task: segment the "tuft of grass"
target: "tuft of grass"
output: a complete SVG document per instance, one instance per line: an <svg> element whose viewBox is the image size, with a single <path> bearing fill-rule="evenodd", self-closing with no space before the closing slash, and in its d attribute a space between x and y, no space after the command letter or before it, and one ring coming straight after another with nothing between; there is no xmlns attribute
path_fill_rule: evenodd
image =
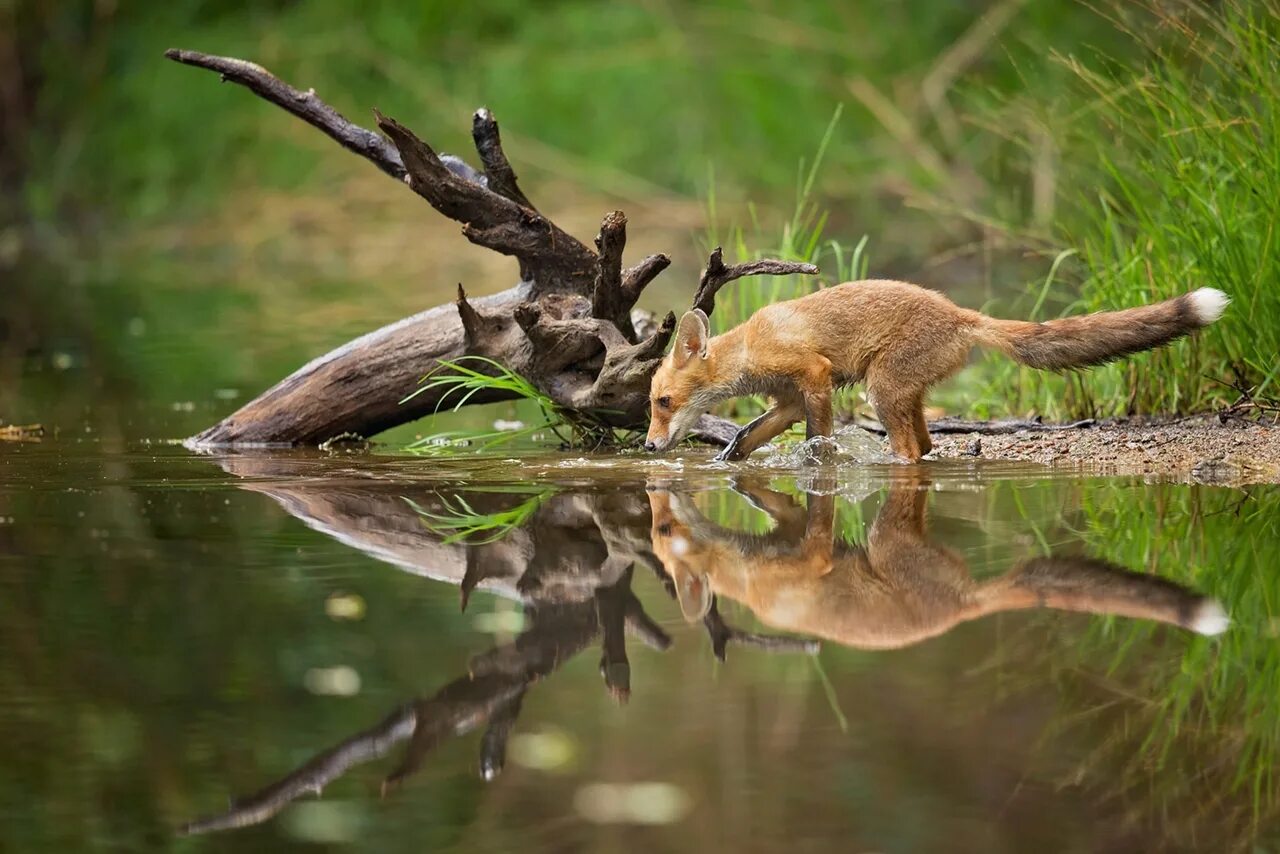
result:
<svg viewBox="0 0 1280 854"><path fill-rule="evenodd" d="M1205 285L1223 289L1234 301L1221 321L1184 342L1089 372L1087 376L1054 376L992 360L988 373L991 390L1018 411L1033 410L1056 418L1127 413L1201 411L1225 404L1230 391L1219 382L1242 374L1258 395L1275 395L1280 379L1280 204L1280 6L1280 2L1231 0L1222 4L1143 4L1141 23L1131 23L1124 6L1111 6L1117 27L1129 36L1143 60L1126 62L1057 57L1072 76L1067 95L1051 104L1017 101L1009 112L1035 118L1006 124L1047 128L1059 153L1059 185L1067 188L1057 236L1078 252L1079 273L1063 279L1056 265L1044 283L1029 288L1020 303L1036 317L1116 309L1170 298Z"/></svg>
<svg viewBox="0 0 1280 854"><path fill-rule="evenodd" d="M417 389L403 399L402 404L427 391L442 391L436 409L437 415L448 401L452 401L449 411L455 412L481 392L503 392L534 404L540 416L540 421L513 430L437 432L412 443L405 449L420 454L448 454L465 445L484 452L523 439L535 439L541 435L553 434L564 448L589 449L632 443L631 431L619 430L606 423L599 413L573 410L563 407L523 377L495 360L480 356L463 356L456 360L442 360L435 371L425 376Z"/></svg>
<svg viewBox="0 0 1280 854"><path fill-rule="evenodd" d="M514 506L503 510L485 513L477 510L460 494L443 496L443 512L431 512L408 497L402 496L403 500L421 517L425 526L434 533L443 536L442 544L464 542L472 546L496 542L527 523L536 511L556 490L546 489L535 493Z"/></svg>

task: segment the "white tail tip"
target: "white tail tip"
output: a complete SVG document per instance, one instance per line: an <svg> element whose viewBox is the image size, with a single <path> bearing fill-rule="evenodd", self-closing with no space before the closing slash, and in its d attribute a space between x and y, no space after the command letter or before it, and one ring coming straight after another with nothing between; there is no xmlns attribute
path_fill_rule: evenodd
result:
<svg viewBox="0 0 1280 854"><path fill-rule="evenodd" d="M1201 325L1207 325L1219 319L1231 301L1229 296L1222 291L1214 288L1200 288L1189 295L1190 302L1192 311Z"/></svg>
<svg viewBox="0 0 1280 854"><path fill-rule="evenodd" d="M1188 626L1192 631L1205 636L1216 636L1226 631L1230 625L1230 619L1224 608L1216 599L1206 599L1197 607L1190 620Z"/></svg>

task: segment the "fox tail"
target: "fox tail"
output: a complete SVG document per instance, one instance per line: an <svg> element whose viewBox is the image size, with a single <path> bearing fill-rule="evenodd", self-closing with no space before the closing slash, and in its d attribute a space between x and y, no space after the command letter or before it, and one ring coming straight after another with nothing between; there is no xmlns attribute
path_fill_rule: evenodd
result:
<svg viewBox="0 0 1280 854"><path fill-rule="evenodd" d="M1033 607L1047 607L1062 610L1148 619L1179 626L1204 635L1216 635L1228 630L1230 620L1221 602L1159 576L1132 572L1104 561L1082 557L1042 557L1027 561L1009 573L984 585L977 596L982 613Z"/></svg>
<svg viewBox="0 0 1280 854"><path fill-rule="evenodd" d="M1214 288L1203 288L1154 304L1115 311L1107 311L1039 323L980 317L976 335L979 343L999 349L1020 363L1036 368L1053 370L1085 367L1102 364L1130 354L1155 348L1207 326L1220 318L1230 301L1226 294Z"/></svg>

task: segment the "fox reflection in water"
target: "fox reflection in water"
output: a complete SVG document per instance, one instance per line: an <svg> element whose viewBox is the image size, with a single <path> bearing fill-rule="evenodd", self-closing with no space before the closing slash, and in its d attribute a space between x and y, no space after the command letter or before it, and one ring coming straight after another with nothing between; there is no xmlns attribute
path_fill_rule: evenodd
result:
<svg viewBox="0 0 1280 854"><path fill-rule="evenodd" d="M730 530L706 519L689 494L650 482L647 499L639 489L563 492L540 498L524 523L495 538L479 532L462 538L432 525L459 495L428 489L410 498L399 485L373 479L338 484L295 479L289 463L230 457L222 465L246 479L244 488L266 494L307 525L380 559L461 587L463 608L472 589L483 589L522 602L525 627L519 636L472 659L463 673L430 696L408 701L372 728L356 733L223 812L186 824L184 833L206 833L261 823L304 794L316 793L354 766L385 756L399 743L408 742L407 754L386 780L392 786L418 770L430 752L447 740L479 730L480 776L492 780L504 765L507 744L528 692L579 654L598 644L602 677L609 694L622 703L630 695L629 635L660 651L673 641L646 613L631 585L637 566L653 570L688 619L703 622L716 657L724 661L729 644L779 652L817 652L816 636L854 647L897 648L943 633L961 622L1002 610L1037 606L1153 619L1210 634L1225 630L1228 619L1217 602L1164 580L1088 559L1051 557L1028 560L994 581L975 582L961 556L926 539L927 483L917 478L894 483L869 530L865 550L835 538L835 498L810 494L806 506L759 483L739 482L737 491L771 517L775 528L761 536ZM729 625L716 606L717 594L739 601L772 626L807 637L748 632ZM467 507L481 513L501 512L513 496L481 490L467 493Z"/></svg>
<svg viewBox="0 0 1280 854"><path fill-rule="evenodd" d="M978 582L959 553L928 541L926 533L927 484L917 478L893 486L868 533L865 549L835 537L835 496L830 494L810 494L806 510L790 497L759 482L739 481L734 490L771 517L775 527L767 534L756 535L724 528L702 515L690 494L650 485L653 551L670 575L684 616L692 622L705 617L718 594L742 603L773 628L806 634L856 648L883 649L904 647L941 634L963 622L999 612L1037 607L1156 620L1210 635L1223 632L1229 621L1220 603L1159 577L1136 573L1087 557L1042 557L1024 561L996 579Z"/></svg>

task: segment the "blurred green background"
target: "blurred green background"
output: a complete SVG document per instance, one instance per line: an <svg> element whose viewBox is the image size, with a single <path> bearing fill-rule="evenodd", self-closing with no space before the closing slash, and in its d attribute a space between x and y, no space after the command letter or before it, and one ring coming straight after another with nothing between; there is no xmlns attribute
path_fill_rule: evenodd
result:
<svg viewBox="0 0 1280 854"><path fill-rule="evenodd" d="M1023 2L786 2L480 3L195 2L144 3L7 1L0 5L0 264L7 296L0 310L0 419L76 429L79 412L119 408L123 434L183 435L226 413L304 361L356 335L445 299L459 280L473 293L496 292L514 281L514 264L461 240L455 227L365 163L246 91L161 57L172 46L252 59L367 125L374 106L406 123L439 149L470 155L469 112L483 104L495 111L524 186L542 209L584 239L615 206L630 214L632 255L665 250L677 261L645 298L652 309L685 305L707 243L740 231L745 252L775 251L799 207L822 217L816 251L830 277L838 272L833 249L869 237L870 275L902 277L945 290L965 305L1036 317L1150 301L1210 282L1234 294L1237 308L1202 340L1097 373L1085 392L996 361L984 362L940 394L946 408L983 415L1034 411L1054 415L1205 409L1224 393L1203 375L1228 377L1236 366L1266 391L1274 386L1279 317L1274 199L1280 186L1274 115L1280 84L1275 66L1276 4ZM796 198L836 110L839 115L808 197Z"/></svg>

